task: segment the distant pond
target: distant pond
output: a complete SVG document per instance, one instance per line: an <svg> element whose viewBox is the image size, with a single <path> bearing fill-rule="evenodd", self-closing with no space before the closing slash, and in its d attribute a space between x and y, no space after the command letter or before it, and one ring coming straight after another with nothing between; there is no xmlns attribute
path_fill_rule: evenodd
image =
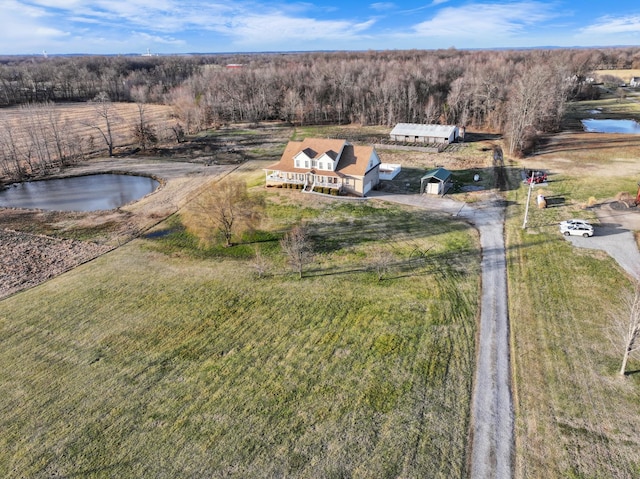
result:
<svg viewBox="0 0 640 479"><path fill-rule="evenodd" d="M144 176L116 174L96 174L91 175L25 182L12 185L0 191L0 207L7 207L48 210L55 211L90 211L114 209L139 199L156 190L160 183L152 178Z"/></svg>
<svg viewBox="0 0 640 479"><path fill-rule="evenodd" d="M597 119L586 119L581 121L586 132L611 133L636 134L640 134L640 124L634 120Z"/></svg>

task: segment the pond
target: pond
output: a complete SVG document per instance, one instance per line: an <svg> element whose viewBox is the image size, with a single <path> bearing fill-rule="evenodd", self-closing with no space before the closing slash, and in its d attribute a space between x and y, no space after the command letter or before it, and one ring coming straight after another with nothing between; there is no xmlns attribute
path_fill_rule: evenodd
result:
<svg viewBox="0 0 640 479"><path fill-rule="evenodd" d="M640 124L634 120L597 119L584 119L586 120L581 120L585 131L590 132L609 133L640 134Z"/></svg>
<svg viewBox="0 0 640 479"><path fill-rule="evenodd" d="M114 209L141 198L157 189L159 185L158 181L150 177L118 174L97 174L95 175L81 176L26 182L12 185L0 191L0 207L7 207L50 210L55 211L90 211Z"/></svg>

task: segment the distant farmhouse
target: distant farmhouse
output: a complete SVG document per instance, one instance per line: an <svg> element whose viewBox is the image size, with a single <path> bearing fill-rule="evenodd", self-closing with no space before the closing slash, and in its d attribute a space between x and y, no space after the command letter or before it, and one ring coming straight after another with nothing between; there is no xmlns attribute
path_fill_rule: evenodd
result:
<svg viewBox="0 0 640 479"><path fill-rule="evenodd" d="M629 83L629 86L634 87L640 87L640 77L632 77Z"/></svg>
<svg viewBox="0 0 640 479"><path fill-rule="evenodd" d="M290 141L286 147L279 162L265 168L266 180L266 186L286 187L300 189L304 192L312 191L329 194L348 194L363 197L380 183L379 171L381 163L374 146L355 146L345 140L337 139L326 139L308 138L302 141Z"/></svg>
<svg viewBox="0 0 640 479"><path fill-rule="evenodd" d="M449 144L455 142L461 134L457 126L451 125L424 124L404 123L398 123L390 133L391 140L399 142L432 144L436 143L443 144Z"/></svg>

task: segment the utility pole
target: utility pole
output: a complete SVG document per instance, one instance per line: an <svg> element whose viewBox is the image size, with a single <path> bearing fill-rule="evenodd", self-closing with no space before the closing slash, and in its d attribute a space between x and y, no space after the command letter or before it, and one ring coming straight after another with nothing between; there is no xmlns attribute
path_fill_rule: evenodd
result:
<svg viewBox="0 0 640 479"><path fill-rule="evenodd" d="M522 228L525 229L527 224L530 199L534 183L534 176L535 172L531 169L531 176L529 180L529 187L526 204L525 211L524 219L523 223Z"/></svg>

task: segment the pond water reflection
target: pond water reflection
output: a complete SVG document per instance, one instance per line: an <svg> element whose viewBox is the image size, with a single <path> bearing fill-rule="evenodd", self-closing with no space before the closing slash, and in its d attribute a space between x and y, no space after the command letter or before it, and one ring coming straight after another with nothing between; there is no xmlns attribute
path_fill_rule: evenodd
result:
<svg viewBox="0 0 640 479"><path fill-rule="evenodd" d="M622 119L624 120L608 119L584 119L586 120L581 120L585 131L589 132L608 133L640 134L640 124L634 120Z"/></svg>
<svg viewBox="0 0 640 479"><path fill-rule="evenodd" d="M95 175L81 176L19 183L0 191L0 207L8 207L49 210L56 211L90 211L114 209L141 198L157 189L159 182L151 177L115 174L97 174Z"/></svg>

